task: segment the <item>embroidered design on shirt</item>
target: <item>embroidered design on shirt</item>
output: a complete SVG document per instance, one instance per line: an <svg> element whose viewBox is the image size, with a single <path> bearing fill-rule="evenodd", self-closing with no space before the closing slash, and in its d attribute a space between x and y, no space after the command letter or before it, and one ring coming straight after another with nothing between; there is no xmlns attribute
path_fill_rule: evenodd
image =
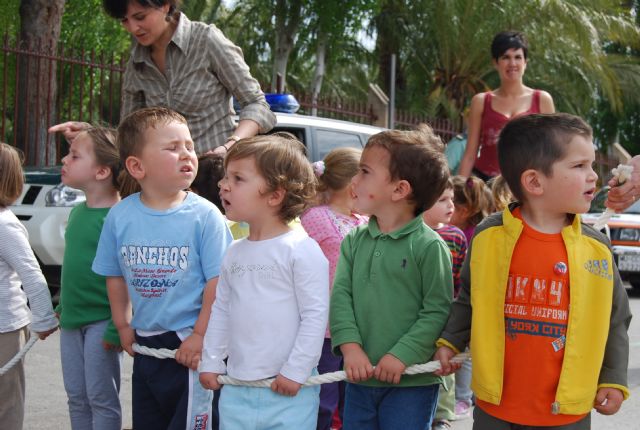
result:
<svg viewBox="0 0 640 430"><path fill-rule="evenodd" d="M584 265L584 268L589 272L594 275L599 276L603 278L608 280L612 280L612 273L609 272L609 264L607 259L598 260L597 258L593 260L587 260Z"/></svg>
<svg viewBox="0 0 640 430"><path fill-rule="evenodd" d="M563 335L558 338L552 341L551 343L553 348L555 352L557 352L563 349L565 345L566 339L566 335Z"/></svg>
<svg viewBox="0 0 640 430"><path fill-rule="evenodd" d="M276 264L240 264L236 262L231 262L229 270L229 274L233 275L237 275L241 277L248 272L255 272L257 277L260 279L273 279L275 275L277 268Z"/></svg>

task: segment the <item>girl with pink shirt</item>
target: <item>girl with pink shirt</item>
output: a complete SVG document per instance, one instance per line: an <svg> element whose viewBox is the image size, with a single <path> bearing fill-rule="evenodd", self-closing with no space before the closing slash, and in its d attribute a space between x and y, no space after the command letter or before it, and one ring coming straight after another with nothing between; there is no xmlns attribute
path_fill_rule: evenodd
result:
<svg viewBox="0 0 640 430"><path fill-rule="evenodd" d="M361 151L354 148L337 148L330 152L323 161L313 163L314 171L319 180L319 205L309 209L301 217L301 222L308 235L317 241L329 262L330 288L331 289L340 251L340 245L342 240L351 229L367 222L368 218L353 212L353 197L351 189L351 179L358 173ZM320 395L320 405L318 419L317 430L330 430L332 416L338 405L339 397L339 388L337 383L322 384ZM342 360L331 353L330 333L327 329L321 357L317 367L320 374L340 370Z"/></svg>

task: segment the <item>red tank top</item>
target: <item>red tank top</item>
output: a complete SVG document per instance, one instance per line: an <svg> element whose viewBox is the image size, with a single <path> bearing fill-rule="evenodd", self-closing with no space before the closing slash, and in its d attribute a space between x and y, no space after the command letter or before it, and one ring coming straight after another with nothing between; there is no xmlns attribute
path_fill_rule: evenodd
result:
<svg viewBox="0 0 640 430"><path fill-rule="evenodd" d="M500 171L497 154L497 144L499 133L504 126L511 118L493 110L491 103L492 97L492 92L485 92L484 107L481 120L480 136L479 141L479 154L474 166L474 168L487 176L492 177L499 175ZM526 111L516 115L514 117L536 113L540 113L540 90L534 90L530 108Z"/></svg>

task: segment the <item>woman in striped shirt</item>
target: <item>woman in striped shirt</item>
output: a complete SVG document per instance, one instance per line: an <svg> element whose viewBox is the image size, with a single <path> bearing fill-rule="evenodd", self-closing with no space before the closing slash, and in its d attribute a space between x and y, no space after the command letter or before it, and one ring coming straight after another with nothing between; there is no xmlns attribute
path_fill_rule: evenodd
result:
<svg viewBox="0 0 640 430"><path fill-rule="evenodd" d="M224 154L237 140L267 132L275 125L276 117L271 111L258 82L253 78L239 48L226 38L215 25L191 21L182 13L177 10L177 0L103 0L103 6L108 15L120 20L123 26L133 37L133 45L124 75L121 119L133 111L144 107L163 106L181 113L187 120L198 154L209 152ZM50 132L62 131L69 142L89 124L77 122L67 122L50 128ZM232 95L242 107L237 125L233 122Z"/></svg>

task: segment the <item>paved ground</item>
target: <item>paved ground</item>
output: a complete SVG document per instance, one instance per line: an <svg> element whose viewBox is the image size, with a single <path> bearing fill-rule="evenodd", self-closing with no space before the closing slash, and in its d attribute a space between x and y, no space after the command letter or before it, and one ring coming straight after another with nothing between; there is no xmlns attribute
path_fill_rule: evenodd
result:
<svg viewBox="0 0 640 430"><path fill-rule="evenodd" d="M70 428L66 402L66 396L62 381L59 350L59 336L57 332L44 342L38 341L26 358L26 370L27 380L25 430L55 429L65 430ZM623 404L621 412L608 418L594 412L592 428L596 430L625 430L640 429L640 292L630 291L632 313L637 316L633 321L629 331L631 346L629 373L629 381L632 394L631 398ZM124 428L131 428L131 377L132 359L125 354L123 365L123 373L121 399L124 410ZM453 430L470 430L472 426L472 419L454 422Z"/></svg>

